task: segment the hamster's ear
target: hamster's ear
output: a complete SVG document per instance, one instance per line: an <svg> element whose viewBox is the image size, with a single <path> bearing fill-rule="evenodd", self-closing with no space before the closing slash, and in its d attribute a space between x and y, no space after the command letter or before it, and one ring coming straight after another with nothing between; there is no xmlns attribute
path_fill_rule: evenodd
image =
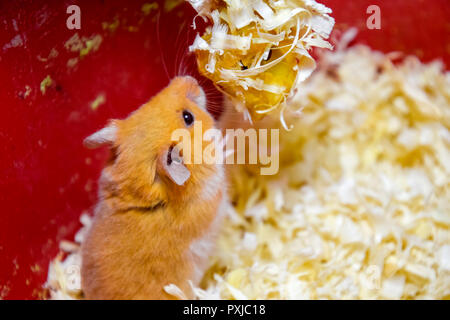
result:
<svg viewBox="0 0 450 320"><path fill-rule="evenodd" d="M117 133L117 125L113 122L112 121L109 125L102 129L96 132L84 139L83 143L86 148L92 149L106 145L112 145L116 139Z"/></svg>
<svg viewBox="0 0 450 320"><path fill-rule="evenodd" d="M170 147L167 151L163 153L159 160L160 162L160 166L171 180L178 185L183 185L189 178L191 174L183 162L183 158L179 154L178 148L176 146Z"/></svg>

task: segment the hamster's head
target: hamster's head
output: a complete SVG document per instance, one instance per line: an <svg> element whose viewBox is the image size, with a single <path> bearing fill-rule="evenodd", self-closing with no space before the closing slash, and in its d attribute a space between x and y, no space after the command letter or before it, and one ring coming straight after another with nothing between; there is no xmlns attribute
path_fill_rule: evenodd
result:
<svg viewBox="0 0 450 320"><path fill-rule="evenodd" d="M113 120L104 128L86 138L84 144L89 148L95 148L104 145L109 145L111 150L111 158L104 170L100 182L101 192L107 192L106 196L111 196L112 192L129 205L137 207L148 207L169 201L172 198L198 193L195 188L201 187L201 183L217 172L217 165L194 161L195 156L194 147L200 145L202 154L206 146L202 141L204 132L214 128L214 121L206 109L206 98L205 93L194 78L186 76L174 78L167 87L162 90L148 102L132 113L125 120Z"/></svg>

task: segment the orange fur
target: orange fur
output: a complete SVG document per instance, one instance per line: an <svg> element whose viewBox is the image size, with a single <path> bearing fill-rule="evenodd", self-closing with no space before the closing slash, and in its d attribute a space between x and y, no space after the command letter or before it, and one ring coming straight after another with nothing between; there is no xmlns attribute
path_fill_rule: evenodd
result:
<svg viewBox="0 0 450 320"><path fill-rule="evenodd" d="M178 286L191 298L191 294L188 280L192 280L196 285L200 281L198 268L204 268L207 255L200 257L191 251L190 246L197 240L215 233L220 203L224 200L225 180L217 189L216 195L205 200L202 196L202 189L210 178L222 173L222 168L217 165L195 164L185 164L192 175L181 187L168 179L160 164L162 155L171 145L171 134L177 128L187 128L182 117L183 110L189 109L197 120L202 120L204 130L214 127L214 121L206 111L195 104L195 97L201 94L201 89L192 77L179 77L172 80L171 84L124 120L113 120L112 124L117 128L117 135L111 146L112 156L103 171L99 183L99 199L93 224L82 247L82 288L87 299L175 299L163 290L164 286L172 283Z"/></svg>

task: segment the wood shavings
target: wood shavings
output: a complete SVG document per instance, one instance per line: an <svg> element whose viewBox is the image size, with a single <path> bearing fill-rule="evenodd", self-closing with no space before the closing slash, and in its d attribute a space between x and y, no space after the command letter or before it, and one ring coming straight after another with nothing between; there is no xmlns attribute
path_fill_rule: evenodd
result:
<svg viewBox="0 0 450 320"><path fill-rule="evenodd" d="M234 176L232 185L236 207L235 218L227 220L216 255L204 280L202 298L219 294L222 299L236 299L236 293L229 290L229 285L246 297L253 299L440 299L450 298L450 274L448 270L450 234L450 171L448 167L450 144L448 140L450 113L450 78L439 61L424 65L412 57L395 67L386 56L362 46L326 53L321 59L319 70L301 86L292 103L304 109L300 117L288 119L294 124L292 131L283 133L280 138L282 166L279 176L272 179L251 174L243 170ZM276 272L261 272L262 268L275 266ZM236 272L247 274L236 282ZM332 65L336 76L330 76L328 70ZM396 107L401 100L401 108Z"/></svg>
<svg viewBox="0 0 450 320"><path fill-rule="evenodd" d="M92 111L96 111L100 105L104 104L106 101L106 99L105 94L102 93L98 95L95 100L90 103L90 107Z"/></svg>
<svg viewBox="0 0 450 320"><path fill-rule="evenodd" d="M40 86L40 90L43 95L46 93L48 87L49 88L53 83L53 81L49 74L41 81Z"/></svg>
<svg viewBox="0 0 450 320"><path fill-rule="evenodd" d="M44 286L49 292L50 296L50 299L59 300L66 300L81 299L83 295L81 288L81 245L92 222L92 218L87 213L83 213L79 219L83 226L75 236L75 243L64 240L60 244L60 249L64 252L69 254L63 259L61 254L52 261L49 266L47 282Z"/></svg>
<svg viewBox="0 0 450 320"><path fill-rule="evenodd" d="M300 83L309 77L316 66L314 60L307 51L314 47L333 48L326 40L334 27L334 19L329 16L332 10L312 0L279 1L267 0L247 0L241 1L225 0L221 1L203 0L188 0L200 16L212 22L212 27L207 28L203 35L198 35L190 48L196 55L200 72L214 82L218 88L235 101L237 111L248 110L251 116L257 119L275 110L293 95L293 88L298 88Z"/></svg>
<svg viewBox="0 0 450 320"><path fill-rule="evenodd" d="M98 34L94 34L90 37L86 37L84 36L80 38L77 32L71 38L66 41L64 45L67 50L71 52L79 52L79 57L82 58L89 54L90 52L94 52L98 50L103 40L102 36Z"/></svg>

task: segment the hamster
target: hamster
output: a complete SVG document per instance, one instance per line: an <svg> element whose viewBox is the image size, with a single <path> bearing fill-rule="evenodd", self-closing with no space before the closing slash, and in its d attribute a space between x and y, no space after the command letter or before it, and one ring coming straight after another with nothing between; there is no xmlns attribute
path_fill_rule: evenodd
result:
<svg viewBox="0 0 450 320"><path fill-rule="evenodd" d="M193 134L193 121L201 121L204 131L214 127L214 120L206 110L206 96L194 77L175 77L168 86L124 120L112 120L106 127L86 138L84 143L89 149L107 145L111 149L111 155L99 179L99 201L96 207L94 221L82 246L82 266L81 270L82 288L86 299L177 299L164 291L164 285L175 284L184 292L187 298L194 297L188 280L197 286L203 276L209 254L213 250L216 236L226 207L226 183L222 164L187 164L182 155L174 158L174 144L171 139L172 132L177 129L187 129ZM203 138L191 134L192 141Z"/></svg>

